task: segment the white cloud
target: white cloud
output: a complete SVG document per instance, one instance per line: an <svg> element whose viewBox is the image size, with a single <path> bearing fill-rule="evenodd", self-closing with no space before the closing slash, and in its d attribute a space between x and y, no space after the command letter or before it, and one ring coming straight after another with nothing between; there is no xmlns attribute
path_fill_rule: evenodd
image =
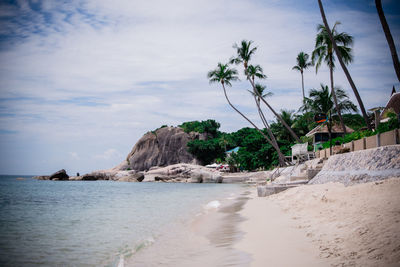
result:
<svg viewBox="0 0 400 267"><path fill-rule="evenodd" d="M71 152L69 153L72 159L79 160L80 158L77 152Z"/></svg>
<svg viewBox="0 0 400 267"><path fill-rule="evenodd" d="M0 115L0 125L9 130L19 132L9 139L12 144L34 142L37 147L53 151L57 146L59 157L72 149L86 165L80 165L79 169L93 170L100 159L110 165L119 163L141 135L164 124L176 125L189 120L201 120L212 118L221 122L223 131L233 131L249 125L229 108L219 85L209 85L206 76L207 71L215 68L218 62L225 62L234 54L233 43L246 39L253 40L259 48L253 62L262 65L268 77L266 81L267 88L275 94L269 101L276 110L283 108L295 110L299 107L301 94L300 74L291 70L298 52L303 51L311 53L314 43L316 24L320 22L317 6L310 10L305 8L299 9L290 2L232 1L127 1L74 1L62 4L54 1L39 1L50 18L27 7L22 11L32 17L24 22L25 26L13 27L15 36L26 36L0 48L0 97L10 99L0 102ZM355 62L349 67L367 107L385 104L392 84L398 84L391 65L391 60L377 16L353 10L327 11L330 21L339 20L343 23L339 29L355 35ZM256 115L253 101L246 90L249 86L243 78L241 82L228 89L232 102L251 117ZM305 73L306 89L319 87L320 82L328 83L329 73L323 66L317 76L312 68ZM353 95L341 70L337 68L335 72L335 82ZM4 18L16 12L15 7L1 8L0 16ZM114 147L105 152L98 147ZM266 114L269 120L274 119L268 110ZM4 157L9 152L4 149L0 157ZM393 32L398 33L400 28L394 27ZM42 169L51 168L50 163ZM12 27L11 21L6 28Z"/></svg>

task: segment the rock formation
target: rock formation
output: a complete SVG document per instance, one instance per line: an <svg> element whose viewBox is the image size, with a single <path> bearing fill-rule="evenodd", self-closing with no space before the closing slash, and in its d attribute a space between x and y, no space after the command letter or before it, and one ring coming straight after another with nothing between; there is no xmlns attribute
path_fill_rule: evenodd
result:
<svg viewBox="0 0 400 267"><path fill-rule="evenodd" d="M52 180L69 180L69 177L64 169L60 170L56 172L51 175L50 175L49 179Z"/></svg>
<svg viewBox="0 0 400 267"><path fill-rule="evenodd" d="M194 139L201 139L203 134L194 133L188 134L178 127L165 127L155 130L157 131L146 133L134 146L132 150L128 155L126 161L120 164L117 168L121 170L125 170L130 169L140 171L148 170L152 167L157 166L166 166L181 163L196 163L194 156L187 151L187 142Z"/></svg>
<svg viewBox="0 0 400 267"><path fill-rule="evenodd" d="M348 153L335 155L331 156L324 165L322 169L309 183L312 184L318 184L330 182L339 182L345 184L346 186L355 184L381 180L393 177L400 177L400 145L391 145Z"/></svg>

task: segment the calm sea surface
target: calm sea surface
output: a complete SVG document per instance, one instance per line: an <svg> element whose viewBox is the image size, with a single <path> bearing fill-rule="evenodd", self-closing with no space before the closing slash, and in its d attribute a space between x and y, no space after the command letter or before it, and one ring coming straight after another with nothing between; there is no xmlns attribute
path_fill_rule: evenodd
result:
<svg viewBox="0 0 400 267"><path fill-rule="evenodd" d="M221 199L242 190L239 185L219 184L148 183L132 183L101 181L86 182L78 181L39 181L27 176L4 176L0 177L0 266L116 266L121 256L132 259L139 250L148 249L166 229L176 228L203 210L204 206L211 201ZM16 177L25 177L24 181Z"/></svg>

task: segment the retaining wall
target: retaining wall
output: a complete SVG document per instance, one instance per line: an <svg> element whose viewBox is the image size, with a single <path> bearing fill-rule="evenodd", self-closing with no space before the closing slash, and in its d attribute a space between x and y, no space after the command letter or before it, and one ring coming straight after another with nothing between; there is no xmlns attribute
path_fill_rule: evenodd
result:
<svg viewBox="0 0 400 267"><path fill-rule="evenodd" d="M399 128L394 130L390 131L372 136L368 137L365 137L361 139L352 141L348 143L343 144L337 148L349 148L351 152L385 146L400 144L400 132ZM317 157L322 158L330 158L330 149L328 148L323 150L318 151ZM337 149L331 149L334 150L339 150Z"/></svg>

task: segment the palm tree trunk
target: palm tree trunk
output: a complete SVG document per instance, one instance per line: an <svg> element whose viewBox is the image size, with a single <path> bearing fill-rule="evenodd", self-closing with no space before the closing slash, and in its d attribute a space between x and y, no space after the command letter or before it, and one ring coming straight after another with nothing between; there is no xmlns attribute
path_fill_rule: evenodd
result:
<svg viewBox="0 0 400 267"><path fill-rule="evenodd" d="M340 64L353 91L357 100L363 115L364 120L368 129L371 130L371 126L369 123L368 118L363 102L353 81L347 68L344 63L342 59L342 56L340 52L337 47L336 43L333 38L332 33L329 27L322 4L321 0L318 0L318 2L322 19L325 27L327 31L338 59Z"/></svg>
<svg viewBox="0 0 400 267"><path fill-rule="evenodd" d="M223 88L225 97L230 106L246 120L257 130L261 133L264 138L278 151L279 150L280 152L279 148L276 148L272 142L257 126L249 119L234 106L230 101L227 95L226 90L224 84L225 83L221 83ZM283 166L285 165L285 161L281 162L281 160L278 161L280 161L280 165ZM279 151L278 154L279 156Z"/></svg>
<svg viewBox="0 0 400 267"><path fill-rule="evenodd" d="M304 86L304 82L303 71L301 71L302 83L302 87L303 101L304 102L305 97Z"/></svg>
<svg viewBox="0 0 400 267"><path fill-rule="evenodd" d="M270 138L272 142L272 145L276 151L277 152L280 165L281 166L285 166L287 161L285 157L281 151L279 145L268 124L266 121L261 109L259 109L259 114L264 125Z"/></svg>
<svg viewBox="0 0 400 267"><path fill-rule="evenodd" d="M260 101L258 99L257 101L255 96L255 102L256 102L259 114L262 121L264 125L264 126L267 130L268 134L273 142L277 145L279 145L278 144L275 137L270 129L270 127L261 109L260 105Z"/></svg>
<svg viewBox="0 0 400 267"><path fill-rule="evenodd" d="M333 57L331 53L330 58L330 73L331 89L331 93L333 97L334 102L336 110L338 114L341 126L344 133L345 136L346 134L346 128L343 121L340 108L338 104L337 98L336 95L334 88L333 74L333 70L332 63Z"/></svg>
<svg viewBox="0 0 400 267"><path fill-rule="evenodd" d="M393 63L396 74L399 81L400 81L400 65L399 60L396 49L391 32L385 17L382 7L381 0L375 0L375 2L380 21L387 40L391 53Z"/></svg>
<svg viewBox="0 0 400 267"><path fill-rule="evenodd" d="M329 120L327 124L329 139L329 143L330 155L332 155L332 119L331 115L333 114L330 114Z"/></svg>
<svg viewBox="0 0 400 267"><path fill-rule="evenodd" d="M254 93L256 94L273 113L280 121L286 128L292 136L296 141L296 142L301 143L301 141L297 135L294 132L287 124L282 118L268 103L265 99L261 97L261 96L255 88L255 86L253 82L249 79L250 82L253 88Z"/></svg>

